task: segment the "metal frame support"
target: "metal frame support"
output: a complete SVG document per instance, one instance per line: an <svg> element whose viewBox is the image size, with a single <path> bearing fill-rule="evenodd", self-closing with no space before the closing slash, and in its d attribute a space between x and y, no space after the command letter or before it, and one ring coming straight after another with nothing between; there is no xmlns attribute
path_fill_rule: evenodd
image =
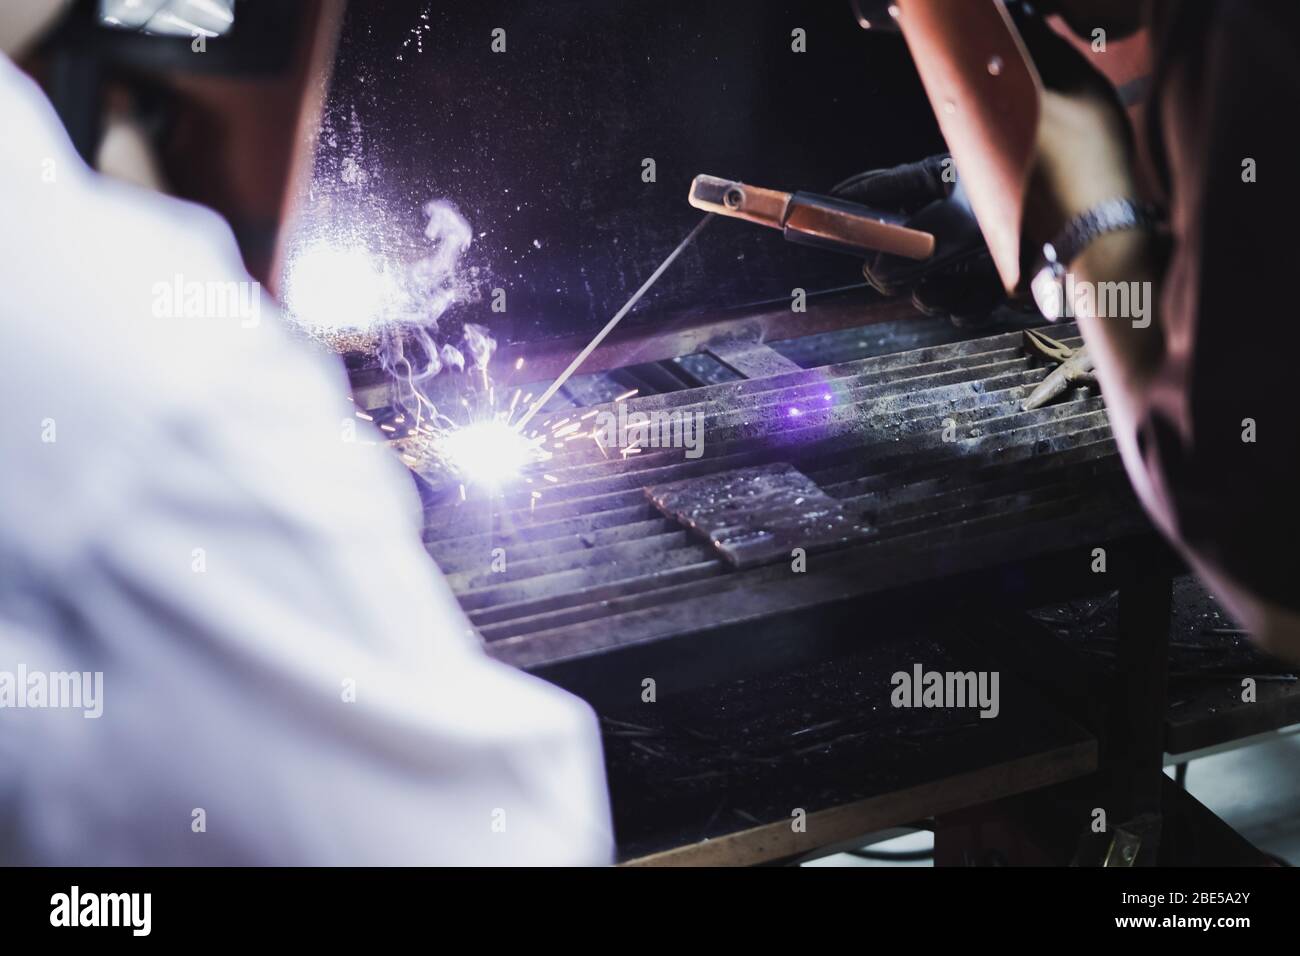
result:
<svg viewBox="0 0 1300 956"><path fill-rule="evenodd" d="M1154 865L1159 847L1167 693L1167 680L1172 598L1172 575L1155 548L1140 547L1131 556L1132 562L1120 587L1116 685L1102 749L1102 770L1107 782L1108 816L1114 823L1112 833L1141 833L1141 840L1132 845L1132 857L1120 865Z"/></svg>

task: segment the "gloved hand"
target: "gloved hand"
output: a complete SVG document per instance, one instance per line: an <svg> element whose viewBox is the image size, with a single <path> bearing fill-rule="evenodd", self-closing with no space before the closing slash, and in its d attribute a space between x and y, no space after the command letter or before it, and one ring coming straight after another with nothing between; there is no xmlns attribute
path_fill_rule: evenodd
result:
<svg viewBox="0 0 1300 956"><path fill-rule="evenodd" d="M832 195L885 211L907 216L906 226L931 232L937 239L935 254L923 262L877 252L865 261L862 272L872 287L888 297L910 293L914 306L926 314L947 314L957 326L979 324L1007 297L949 156L941 154L913 163L860 173L834 186Z"/></svg>

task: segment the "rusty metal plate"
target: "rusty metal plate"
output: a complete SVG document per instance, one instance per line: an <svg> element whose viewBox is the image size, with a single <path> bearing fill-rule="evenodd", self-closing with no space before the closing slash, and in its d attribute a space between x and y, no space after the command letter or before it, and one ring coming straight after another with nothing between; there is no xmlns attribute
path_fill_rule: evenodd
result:
<svg viewBox="0 0 1300 956"><path fill-rule="evenodd" d="M872 530L796 468L786 463L776 463L648 487L645 494L664 513L707 540L722 558L740 569L791 559L793 549L802 548L807 553L841 546L869 537Z"/></svg>

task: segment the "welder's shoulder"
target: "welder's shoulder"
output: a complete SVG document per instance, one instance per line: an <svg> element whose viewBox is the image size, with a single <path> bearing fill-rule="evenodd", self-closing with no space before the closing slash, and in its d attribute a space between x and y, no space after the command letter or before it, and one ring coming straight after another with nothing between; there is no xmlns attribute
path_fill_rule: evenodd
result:
<svg viewBox="0 0 1300 956"><path fill-rule="evenodd" d="M75 152L50 103L32 81L0 55L0 116L4 117L4 146L0 154L0 282L7 293L0 303L0 334L9 354L20 356L27 366L55 374L75 371L78 365L106 370L122 360L143 386L153 371L186 364L187 354L166 350L181 341L202 341L207 349L238 346L237 328L251 324L261 310L261 290L246 274L228 226L214 212L108 179L89 169Z"/></svg>
<svg viewBox="0 0 1300 956"><path fill-rule="evenodd" d="M211 211L83 171L54 187L21 197L10 207L19 218L5 230L13 246L0 259L0 285L7 291L0 308L0 367L18 399L50 393L66 411L75 408L79 418L112 421L119 433L147 420L176 420L229 403L231 392L251 400L281 384L307 403L334 388L329 369L318 356L305 355L280 325L274 304L245 270L228 225ZM6 187L0 186L0 206L6 205Z"/></svg>
<svg viewBox="0 0 1300 956"><path fill-rule="evenodd" d="M0 183L0 202L12 216L5 230L9 254L0 258L0 282L8 293L0 308L0 338L13 362L23 362L27 375L47 381L72 382L106 414L127 407L164 414L173 408L219 403L221 388L238 386L247 394L297 375L299 393L326 388L327 365L288 337L272 300L246 271L229 225L213 211L72 167L47 188L23 190ZM259 376L264 369L278 369L278 376Z"/></svg>
<svg viewBox="0 0 1300 956"><path fill-rule="evenodd" d="M342 368L291 338L262 288L248 276L228 224L210 210L107 179L86 168L74 152L49 104L31 82L0 57L0 115L4 115L6 141L0 152L0 338L0 401L11 413L0 424L0 458L24 462L21 499L85 500L91 489L121 488L166 471L159 463L227 471L225 488L276 488L283 499L258 504L300 516L303 524L321 525L337 508L338 489L371 489L348 513L355 522L391 516L390 502L404 488L396 462L363 453L379 446L348 441L343 421L355 426ZM288 489L323 486L330 493L291 495Z"/></svg>

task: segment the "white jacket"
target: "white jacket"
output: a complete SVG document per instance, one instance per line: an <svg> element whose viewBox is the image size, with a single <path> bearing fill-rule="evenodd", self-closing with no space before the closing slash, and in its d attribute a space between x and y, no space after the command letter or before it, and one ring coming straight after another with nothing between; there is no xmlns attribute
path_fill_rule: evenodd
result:
<svg viewBox="0 0 1300 956"><path fill-rule="evenodd" d="M226 224L210 211L100 178L79 161L40 90L0 55L0 862L55 864L213 863L264 864L595 864L610 860L611 837L598 732L591 710L559 689L487 659L418 536L418 500L401 466L381 446L346 440L345 420L354 422L342 371L289 339L270 300L260 299L260 319L182 317L159 302L165 284L248 281ZM101 717L76 708L42 708L17 674L102 673Z"/></svg>

